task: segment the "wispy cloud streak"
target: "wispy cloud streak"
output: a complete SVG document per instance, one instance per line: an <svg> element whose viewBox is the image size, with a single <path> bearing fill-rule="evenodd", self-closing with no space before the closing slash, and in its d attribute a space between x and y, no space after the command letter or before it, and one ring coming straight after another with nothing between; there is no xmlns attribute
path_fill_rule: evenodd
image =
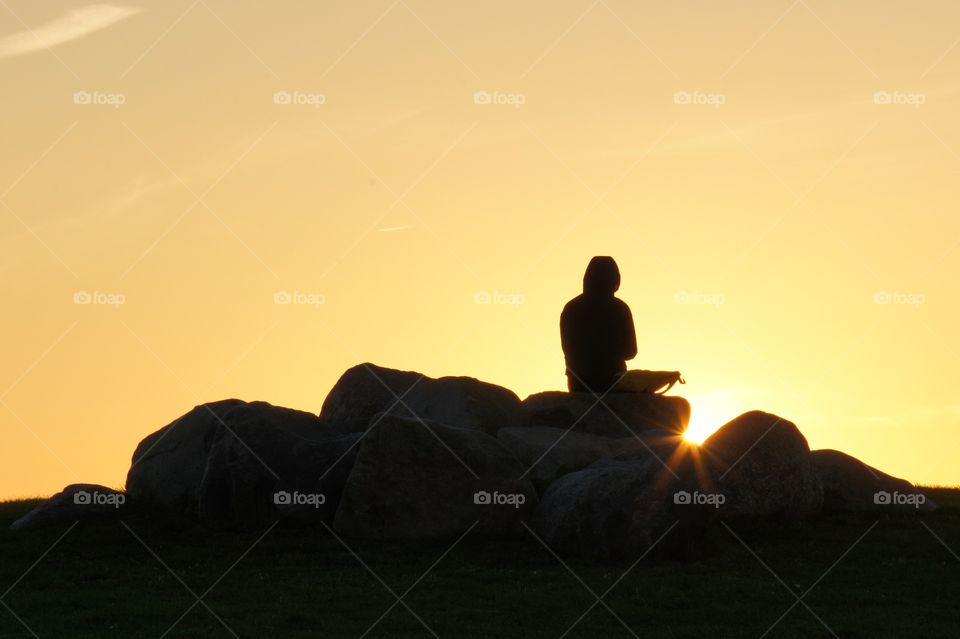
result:
<svg viewBox="0 0 960 639"><path fill-rule="evenodd" d="M13 57L51 48L58 45L75 40L108 27L126 18L141 12L141 8L119 6L107 4L97 4L73 10L45 24L0 38L0 58Z"/></svg>

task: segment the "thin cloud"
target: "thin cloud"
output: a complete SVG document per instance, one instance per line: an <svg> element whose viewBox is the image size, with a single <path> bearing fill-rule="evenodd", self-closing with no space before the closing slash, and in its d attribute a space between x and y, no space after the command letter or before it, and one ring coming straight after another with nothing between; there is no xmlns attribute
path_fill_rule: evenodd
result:
<svg viewBox="0 0 960 639"><path fill-rule="evenodd" d="M126 18L141 12L140 8L119 6L107 4L97 4L72 10L61 16L36 28L16 33L0 38L0 58L22 55L50 48L85 36L108 27Z"/></svg>

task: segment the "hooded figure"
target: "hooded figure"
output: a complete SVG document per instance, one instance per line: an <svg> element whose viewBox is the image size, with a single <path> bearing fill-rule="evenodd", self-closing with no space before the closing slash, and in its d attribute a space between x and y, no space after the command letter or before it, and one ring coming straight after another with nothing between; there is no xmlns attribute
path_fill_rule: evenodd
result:
<svg viewBox="0 0 960 639"><path fill-rule="evenodd" d="M635 331L631 313L627 304L614 296L620 285L620 274L616 262L610 256L595 256L588 264L583 280L583 293L567 303L560 317L561 340L566 363L568 387L571 392L586 391L602 394L608 391L626 370L626 361L636 356L637 348Z"/></svg>

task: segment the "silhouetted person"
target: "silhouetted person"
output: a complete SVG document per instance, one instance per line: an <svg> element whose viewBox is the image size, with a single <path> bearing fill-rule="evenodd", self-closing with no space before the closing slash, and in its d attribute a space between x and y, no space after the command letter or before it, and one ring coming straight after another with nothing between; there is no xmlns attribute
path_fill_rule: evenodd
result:
<svg viewBox="0 0 960 639"><path fill-rule="evenodd" d="M620 285L620 274L616 262L610 256L596 256L591 259L584 274L582 294L569 301L564 308L560 318L561 340L566 363L569 391L592 391L598 394L606 393L626 370L626 361L636 356L637 348L635 331L631 313L627 304L614 296Z"/></svg>

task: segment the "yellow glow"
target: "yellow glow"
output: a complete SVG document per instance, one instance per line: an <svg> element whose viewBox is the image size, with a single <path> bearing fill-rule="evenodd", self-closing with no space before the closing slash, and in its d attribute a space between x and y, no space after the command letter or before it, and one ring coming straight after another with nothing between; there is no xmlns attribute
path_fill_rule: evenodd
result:
<svg viewBox="0 0 960 639"><path fill-rule="evenodd" d="M713 392L688 397L692 405L690 425L684 435L685 439L693 443L700 444L720 427L745 411L735 399L735 394L731 391L715 391Z"/></svg>
<svg viewBox="0 0 960 639"><path fill-rule="evenodd" d="M697 445L702 444L705 439L709 436L710 432L705 430L704 428L699 428L695 430L687 430L684 434L684 439L689 442Z"/></svg>

